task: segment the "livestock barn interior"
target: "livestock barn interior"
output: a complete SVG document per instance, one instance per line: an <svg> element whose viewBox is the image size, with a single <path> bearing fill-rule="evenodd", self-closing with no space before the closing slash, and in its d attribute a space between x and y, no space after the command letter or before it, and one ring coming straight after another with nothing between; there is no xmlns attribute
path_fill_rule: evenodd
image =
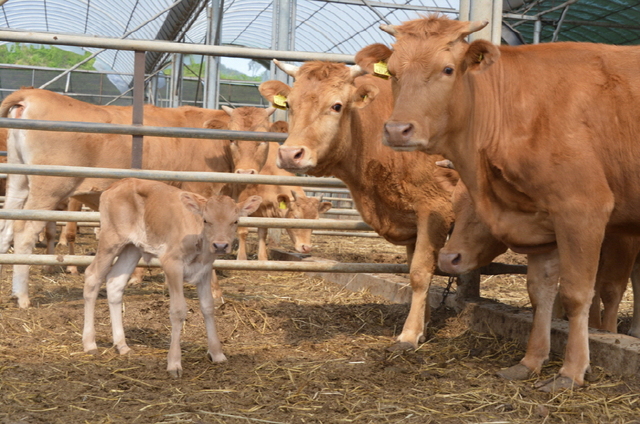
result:
<svg viewBox="0 0 640 424"><path fill-rule="evenodd" d="M594 331L591 341L592 365L585 387L553 393L538 392L534 384L555 374L561 366L566 333L554 327L554 355L539 376L522 382L499 379L495 372L519 361L526 346L531 307L526 288L526 256L508 252L496 259L494 264L456 282L447 276L434 276L431 289L432 314L424 342L413 350L392 349L409 311L410 293L406 249L385 241L363 222L350 193L339 180L299 175L292 179L269 176L194 176L195 180L303 186L307 195L321 197L333 205L314 225L292 220L291 227L314 227L312 253L301 254L272 218L270 262L256 260L257 233L249 233L249 261L236 261L235 251L215 261L225 303L218 301L215 316L227 363L214 364L207 359L206 334L194 286L184 285L188 314L182 334L182 378L173 380L164 369L170 338L169 293L157 261L145 270L141 282L128 286L124 296L124 329L132 351L122 356L112 347L107 298L103 287L96 306L98 355L83 352L83 271L96 253L98 212L0 211L0 219L37 219L57 221L75 220L81 223L73 254L67 246L57 246L53 256L41 241L33 255L0 254L0 418L3 423L135 422L146 423L385 423L640 423L639 344L627 333L633 316L633 295L629 289L620 305L617 336ZM11 55L27 44L43 50L54 46L73 54L76 61L57 67L33 65L19 60L0 64L0 96L2 100L22 87L44 88L91 104L132 106L134 115L143 102L169 108L187 105L213 109L270 106L257 89L263 81L276 79L292 85L294 80L272 63L271 58L299 65L308 60L326 60L353 64L353 54L373 43L393 44L395 38L379 29L379 24L397 24L432 12L463 20L488 20L491 24L471 36L511 45L567 41L636 45L640 36L640 2L616 0L390 0L381 2L366 0L0 0L0 42ZM30 264L29 285L32 306L20 309L11 295L14 263ZM228 140L234 133L202 129L178 136ZM115 170L108 177L160 178L151 171ZM42 129L38 124L0 118L0 127ZM93 129L72 123L57 130L110 132L106 125ZM32 168L44 175L67 175L61 171L45 165ZM0 164L0 173L23 173L17 166ZM241 226L261 225L260 218L241 218ZM271 134L254 139L284 142L284 136ZM277 110L272 120L287 120L287 111ZM66 265L78 265L81 274L69 273ZM87 176L105 177L83 169Z"/></svg>

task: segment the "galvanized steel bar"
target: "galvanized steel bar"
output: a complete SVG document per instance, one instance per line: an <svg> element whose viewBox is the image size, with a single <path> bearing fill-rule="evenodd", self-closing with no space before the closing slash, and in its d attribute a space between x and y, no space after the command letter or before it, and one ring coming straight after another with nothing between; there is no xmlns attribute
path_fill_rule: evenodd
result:
<svg viewBox="0 0 640 424"><path fill-rule="evenodd" d="M409 269L407 264L358 263L342 263L331 261L312 262L300 261L251 261L229 260L215 260L214 269L227 270L252 270L275 271L304 272L365 273L408 273ZM90 256L66 255L39 255L17 254L0 254L0 264L50 265L69 266L67 265L87 266L93 261L94 257ZM139 266L161 267L160 261L154 258L148 263L141 260Z"/></svg>
<svg viewBox="0 0 640 424"><path fill-rule="evenodd" d="M245 131L219 130L196 128L168 127L127 125L117 124L37 120L5 118L0 118L0 127L10 128L65 132L99 133L129 135L191 138L225 140L231 139L255 141L269 141L284 142L288 134Z"/></svg>
<svg viewBox="0 0 640 424"><path fill-rule="evenodd" d="M151 51L188 54L247 58L252 59L256 58L269 60L273 58L290 61L303 61L314 60L339 62L354 64L354 56L341 54L287 51L251 48L182 43L165 41L141 40L85 36L39 32L8 30L2 30L0 34L0 41L73 46L138 51Z"/></svg>
<svg viewBox="0 0 640 424"><path fill-rule="evenodd" d="M339 220L319 219L315 220L305 219L265 218L241 217L239 220L239 226L247 227L268 228L299 228L316 229L351 230L372 231L371 227L362 221L348 220ZM45 221L92 222L99 222L99 212L79 212L57 211L11 209L2 209L0 212L0 219L27 220Z"/></svg>
<svg viewBox="0 0 640 424"><path fill-rule="evenodd" d="M133 96L132 121L132 126L143 126L144 108L145 62L145 51L135 51L134 58ZM132 135L132 146L131 169L142 169L143 142L143 135Z"/></svg>
<svg viewBox="0 0 640 424"><path fill-rule="evenodd" d="M137 178L151 180L229 183L288 185L298 185L302 183L309 186L326 187L343 187L344 183L338 179L309 177L283 176L236 174L220 172L195 172L151 170L135 170L51 165L31 165L0 163L0 172L11 174L36 175L48 175L52 176L110 178L116 179L129 178Z"/></svg>

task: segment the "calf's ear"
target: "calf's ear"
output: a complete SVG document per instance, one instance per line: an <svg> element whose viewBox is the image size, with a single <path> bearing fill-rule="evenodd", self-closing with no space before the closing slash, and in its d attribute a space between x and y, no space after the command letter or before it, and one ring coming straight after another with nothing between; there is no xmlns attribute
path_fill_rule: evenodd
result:
<svg viewBox="0 0 640 424"><path fill-rule="evenodd" d="M289 209L291 200L289 196L285 194L280 194L277 196L277 200L279 209Z"/></svg>
<svg viewBox="0 0 640 424"><path fill-rule="evenodd" d="M259 86L259 90L262 96L266 99L273 104L274 102L274 96L279 95L277 94L287 97L291 91L291 87L284 83L280 81L275 80L271 80L263 83Z"/></svg>
<svg viewBox="0 0 640 424"><path fill-rule="evenodd" d="M288 122L280 120L271 124L269 131L271 132L284 133L288 133L289 128L288 123Z"/></svg>
<svg viewBox="0 0 640 424"><path fill-rule="evenodd" d="M202 216L203 214L204 208L207 202L207 199L197 194L189 192L182 192L180 195L180 199L183 204L188 210L197 215Z"/></svg>
<svg viewBox="0 0 640 424"><path fill-rule="evenodd" d="M332 208L332 203L327 201L323 202L321 202L319 203L318 212L321 213L322 213L326 212Z"/></svg>
<svg viewBox="0 0 640 424"><path fill-rule="evenodd" d="M247 216L251 214L256 211L262 202L262 197L255 195L246 199L244 202L238 203L238 207L240 208L240 216Z"/></svg>
<svg viewBox="0 0 640 424"><path fill-rule="evenodd" d="M464 64L466 69L473 72L480 72L486 69L498 60L500 56L500 50L493 44L486 40L476 40L470 44L465 55Z"/></svg>
<svg viewBox="0 0 640 424"><path fill-rule="evenodd" d="M226 129L228 125L228 118L226 119L217 118L213 118L204 122L203 128L216 129Z"/></svg>
<svg viewBox="0 0 640 424"><path fill-rule="evenodd" d="M368 105L372 101L373 101L378 94L379 90L375 85L371 84L365 84L358 87L354 93L352 106L355 108L362 108Z"/></svg>
<svg viewBox="0 0 640 424"><path fill-rule="evenodd" d="M377 43L365 47L358 52L355 57L355 63L361 67L366 72L373 75L373 68L375 63L380 62L386 62L393 52L393 51L383 44Z"/></svg>

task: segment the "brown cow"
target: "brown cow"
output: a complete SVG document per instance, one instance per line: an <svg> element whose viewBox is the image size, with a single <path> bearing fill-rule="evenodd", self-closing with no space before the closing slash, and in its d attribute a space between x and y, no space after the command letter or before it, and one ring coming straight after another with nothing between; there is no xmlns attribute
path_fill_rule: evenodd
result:
<svg viewBox="0 0 640 424"><path fill-rule="evenodd" d="M111 168L129 168L131 164L131 137L111 134L94 134L21 130L9 130L8 162L13 163L83 166ZM132 107L114 106L97 106L45 90L33 89L21 89L9 95L0 105L0 116L12 118L130 124ZM143 150L143 169L158 169L176 171L203 171L230 172L234 171L230 141L219 141L158 137L146 137ZM72 195L94 189L102 191L115 180L75 177L28 176L15 174L9 177L5 209L34 209L53 210ZM148 104L144 109L144 124L154 126L193 127L199 128L230 123L229 115L224 111L204 109L186 106L174 109L160 108ZM16 254L27 254L32 252L38 234L45 224L37 221L0 221L0 252L6 252L12 240ZM28 288L29 265L15 265L13 275L13 294L22 308L29 307ZM218 193L224 185L219 183L180 183L180 187L207 197ZM267 149L261 148L261 158L257 158L255 168L259 169L266 159ZM264 122L273 109L264 109L261 117ZM259 144L255 142L243 142L258 150ZM98 205L89 205L97 209Z"/></svg>
<svg viewBox="0 0 640 424"><path fill-rule="evenodd" d="M413 294L409 315L398 338L398 347L404 348L418 345L424 338L425 322L429 321L428 289L434 272L437 252L444 243L453 220L453 215L448 194L435 182L436 159L417 153L398 153L380 144L382 125L391 112L392 104L391 88L389 82L369 76L358 77L361 73L358 67L349 68L342 64L323 62L307 62L299 68L290 65L282 67L297 80L292 88L279 81L264 82L260 87L261 94L271 101L277 94L285 96L291 113L289 137L279 150L278 166L293 172L304 172L317 176L335 176L345 182L352 194L356 207L364 220L389 242L406 246Z"/></svg>
<svg viewBox="0 0 640 424"><path fill-rule="evenodd" d="M375 63L386 60L394 87L394 111L384 128L386 144L403 150L418 149L430 154L441 154L455 163L483 221L488 224L493 234L513 250L528 253L530 261L548 260L557 264L557 274L530 285L531 302L536 311L526 353L520 364L513 366L513 374L526 375L518 369L538 373L549 356L551 305L558 290L569 319L569 333L564 362L558 376L539 385L546 390L583 385L585 371L589 367L588 314L593 294L598 261L605 231L637 232L640 222L640 185L636 184L640 153L636 135L640 132L640 85L636 83L640 66L640 48L581 43L558 43L522 46L497 46L485 40L465 42L467 35L485 26L487 22L459 22L436 15L383 28L397 38L392 50L382 45L369 46L357 54L356 62L371 72Z"/></svg>
<svg viewBox="0 0 640 424"><path fill-rule="evenodd" d="M102 234L98 244L96 256L86 271L84 291L85 307L85 320L83 334L84 352L97 353L94 324L96 299L101 285L106 281L114 344L120 354L125 354L131 350L126 344L122 319L122 296L129 277L142 257L148 262L153 256L159 258L166 276L170 299L171 341L168 356L168 372L174 377L180 377L182 373L180 343L180 335L187 313L187 306L184 298L183 283L188 282L196 285L207 332L209 358L214 362L226 361L217 334L214 319L214 303L209 284L213 273L212 265L217 255L229 253L237 228L238 218L252 213L262 201L258 196L253 196L238 204L227 196L215 195L209 199L159 182L127 178L114 184L101 195L100 210Z"/></svg>
<svg viewBox="0 0 640 424"><path fill-rule="evenodd" d="M325 212L332 207L331 202L322 202L314 197L307 197L301 187L251 184L246 187L239 199L245 198L251 195L260 195L264 201L252 217L278 217L296 219L318 219L320 214ZM310 253L312 249L311 239L312 229L296 229L290 228L287 232L298 252L303 253ZM276 166L279 144L271 141L267 161L260 174L269 175L293 176L294 174L281 169ZM258 228L258 260L268 260L267 243L267 228ZM246 240L248 233L248 227L241 227L238 233L239 245L237 259L242 260L247 260L246 247ZM288 132L288 125L283 121L277 121L271 127L270 131L284 133Z"/></svg>

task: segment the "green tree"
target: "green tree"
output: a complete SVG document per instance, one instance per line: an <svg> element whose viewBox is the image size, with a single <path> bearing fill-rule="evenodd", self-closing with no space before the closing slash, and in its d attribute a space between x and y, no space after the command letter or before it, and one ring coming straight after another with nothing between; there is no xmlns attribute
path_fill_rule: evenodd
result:
<svg viewBox="0 0 640 424"><path fill-rule="evenodd" d="M90 56L89 51L82 55L54 47L25 44L5 44L0 47L0 63L33 66L56 68L69 68L84 59ZM95 58L82 65L79 69L88 70L94 70Z"/></svg>

